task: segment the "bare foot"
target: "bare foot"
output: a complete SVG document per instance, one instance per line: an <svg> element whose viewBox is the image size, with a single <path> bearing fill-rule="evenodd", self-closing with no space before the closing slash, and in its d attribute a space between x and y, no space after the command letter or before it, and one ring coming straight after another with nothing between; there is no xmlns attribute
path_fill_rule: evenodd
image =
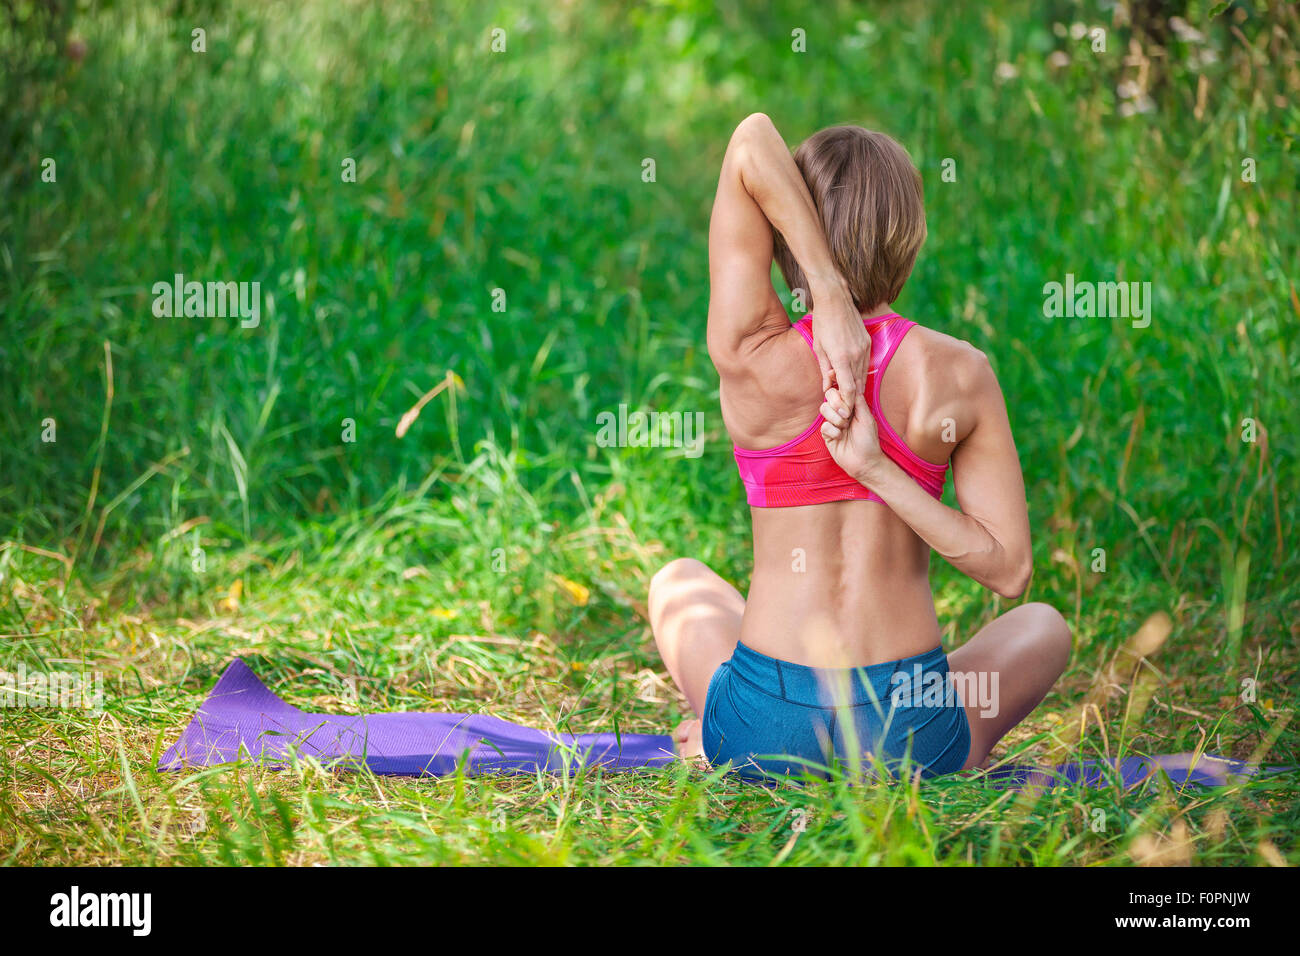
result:
<svg viewBox="0 0 1300 956"><path fill-rule="evenodd" d="M702 742L702 723L699 718L682 721L673 733L674 742L679 757L686 758L704 757Z"/></svg>

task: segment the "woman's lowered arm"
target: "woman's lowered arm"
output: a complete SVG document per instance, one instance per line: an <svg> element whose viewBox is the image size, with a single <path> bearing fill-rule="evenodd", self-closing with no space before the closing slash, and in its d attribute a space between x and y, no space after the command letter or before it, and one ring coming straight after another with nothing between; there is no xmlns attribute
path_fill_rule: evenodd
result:
<svg viewBox="0 0 1300 956"><path fill-rule="evenodd" d="M960 512L933 498L879 448L876 424L861 394L857 397L858 409L851 422L845 412L846 401L833 389L820 410L827 420L821 431L835 460L852 476L874 492L932 548L956 568L1005 598L1016 599L1025 591L1032 572L1032 551L1023 477L1000 387L985 355L975 352L953 376L961 385L960 405L967 410L971 425L950 459Z"/></svg>

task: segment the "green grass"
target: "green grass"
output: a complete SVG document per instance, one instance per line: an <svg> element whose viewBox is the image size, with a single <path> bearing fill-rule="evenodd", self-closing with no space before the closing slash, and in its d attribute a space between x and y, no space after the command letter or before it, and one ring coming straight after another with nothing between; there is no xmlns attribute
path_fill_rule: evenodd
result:
<svg viewBox="0 0 1300 956"><path fill-rule="evenodd" d="M1192 750L1296 763L1297 512L1296 417L1300 168L1294 12L1211 19L1205 2L1182 14L1207 37L1125 64L1129 32L1089 5L1017 3L955 12L942 3L782 5L767 13L681 2L636 9L581 2L441 7L413 3L187 4L172 18L131 2L73 20L89 53L9 101L31 110L0 176L0 669L97 670L106 676L105 713L1 709L0 857L10 863L706 863L1251 864L1300 861L1295 775L1199 793L1162 789L1012 795L962 777L894 787L759 790L692 768L627 775L420 781L240 767L161 775L153 769L228 659L244 654L276 692L315 710L469 710L572 731L666 732L687 712L656 656L643 613L648 575L678 554L705 559L744 590L749 562L748 516L717 408L717 381L703 347L708 206L730 127L751 110L769 112L791 143L836 121L884 128L907 145L925 178L931 234L898 311L984 348L996 364L1022 457L1035 536L1036 576L1026 597L1061 607L1077 637L1062 683L994 757L1046 760L1086 699L1099 705L1078 746L1083 755ZM222 319L154 319L150 287L178 272L195 279L260 281L268 300L256 330ZM596 416L619 405L706 414L704 455L598 447ZM1044 318L1042 285L1065 277L1152 282L1153 321ZM936 560L931 576L949 650L1009 605ZM1126 640L1155 612L1172 615L1173 634L1130 683L1101 680ZM1155 110L1122 116L1118 84L1147 76ZM1107 54L1052 28L1078 21L1109 26ZM397 421L451 370L461 384L434 397L402 440ZM507 29L507 52L489 52L490 28ZM41 158L57 159L58 183L40 182ZM190 53L192 27L206 27L207 53ZM791 29L806 30L809 53L790 52ZM1259 422L1260 441L1242 442L1242 419ZM343 158L357 160L357 183L340 181ZM40 441L45 418L57 421L57 443ZM1256 160L1256 182L1240 181L1244 157Z"/></svg>

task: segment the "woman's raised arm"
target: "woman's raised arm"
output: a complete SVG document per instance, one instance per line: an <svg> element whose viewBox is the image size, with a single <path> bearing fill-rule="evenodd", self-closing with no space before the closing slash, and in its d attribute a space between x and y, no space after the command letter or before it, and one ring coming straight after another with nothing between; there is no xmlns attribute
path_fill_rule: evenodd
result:
<svg viewBox="0 0 1300 956"><path fill-rule="evenodd" d="M742 361L747 347L762 341L764 331L785 331L790 322L770 281L773 250L772 227L778 229L809 280L809 293L817 309L816 352L822 368L823 390L832 386L832 377L847 392L859 392L865 387L871 344L846 283L835 266L811 195L781 136L767 115L755 113L743 120L732 135L723 163L711 218L709 238L710 296L707 338L710 356L719 368Z"/></svg>

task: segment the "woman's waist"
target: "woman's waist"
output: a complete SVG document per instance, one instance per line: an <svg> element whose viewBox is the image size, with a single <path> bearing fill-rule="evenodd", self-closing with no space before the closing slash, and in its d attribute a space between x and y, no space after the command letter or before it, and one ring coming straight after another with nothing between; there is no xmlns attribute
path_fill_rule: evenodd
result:
<svg viewBox="0 0 1300 956"><path fill-rule="evenodd" d="M896 691L913 687L922 688L928 683L946 684L949 671L948 657L939 643L925 650L882 661L865 662L855 666L833 666L795 661L753 646L742 636L729 661L730 674L767 693L790 702L811 706L856 706L891 699Z"/></svg>
<svg viewBox="0 0 1300 956"><path fill-rule="evenodd" d="M940 631L927 577L912 582L896 574L890 580L860 583L848 589L834 582L811 580L795 584L779 579L773 580L756 572L751 584L741 627L741 641L751 648L778 659L813 667L861 667L894 661L931 651L940 646Z"/></svg>

